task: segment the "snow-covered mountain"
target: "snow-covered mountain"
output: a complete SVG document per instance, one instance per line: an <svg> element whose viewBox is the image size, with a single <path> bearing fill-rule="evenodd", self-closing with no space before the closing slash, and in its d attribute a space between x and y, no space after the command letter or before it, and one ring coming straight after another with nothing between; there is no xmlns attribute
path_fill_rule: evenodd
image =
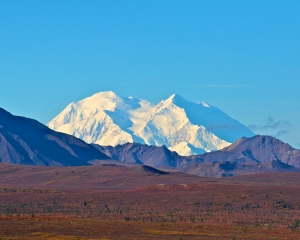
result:
<svg viewBox="0 0 300 240"><path fill-rule="evenodd" d="M57 116L46 125L54 130L70 134L82 139L89 143L96 143L100 145L109 145L114 146L128 142L135 142L158 146L165 145L171 150L177 152L181 155L190 155L222 149L241 137L250 137L255 135L247 127L230 117L219 109L204 102L200 103L194 103L187 101L180 96L175 94L155 105L145 100L137 99L131 97L125 98L119 96L113 92L110 91L106 92L101 92L80 101L71 103Z"/></svg>

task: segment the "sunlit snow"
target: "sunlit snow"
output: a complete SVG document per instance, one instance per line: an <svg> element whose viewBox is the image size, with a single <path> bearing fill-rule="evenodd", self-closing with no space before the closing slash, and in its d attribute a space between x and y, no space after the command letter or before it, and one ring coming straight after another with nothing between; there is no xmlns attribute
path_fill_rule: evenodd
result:
<svg viewBox="0 0 300 240"><path fill-rule="evenodd" d="M54 130L70 134L80 138L89 143L96 143L102 145L112 145L123 144L127 142L137 142L160 146L165 144L170 150L178 152L181 155L199 154L205 152L217 150L227 146L240 137L244 136L248 137L254 135L249 129L220 110L204 102L198 104L187 101L180 96L175 94L155 105L145 100L136 99L132 97L123 98L110 91L108 92L101 92L80 101L68 105L61 113L48 123L48 126Z"/></svg>

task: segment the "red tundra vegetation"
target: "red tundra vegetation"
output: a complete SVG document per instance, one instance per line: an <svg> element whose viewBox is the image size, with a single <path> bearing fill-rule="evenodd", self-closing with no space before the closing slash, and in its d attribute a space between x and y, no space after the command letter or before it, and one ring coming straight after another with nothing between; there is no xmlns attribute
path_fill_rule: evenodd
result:
<svg viewBox="0 0 300 240"><path fill-rule="evenodd" d="M40 167L0 164L0 239L300 239L300 173L268 173L220 179L199 177L174 172L167 174L139 166L129 167L109 165L101 165L85 167Z"/></svg>

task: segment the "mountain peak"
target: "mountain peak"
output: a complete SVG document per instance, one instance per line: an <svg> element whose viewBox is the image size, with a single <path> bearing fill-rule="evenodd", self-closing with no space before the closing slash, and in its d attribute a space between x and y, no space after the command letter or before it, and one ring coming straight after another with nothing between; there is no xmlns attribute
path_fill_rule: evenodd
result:
<svg viewBox="0 0 300 240"><path fill-rule="evenodd" d="M169 97L173 100L172 101L176 102L177 101L186 101L183 97L178 94L174 94Z"/></svg>
<svg viewBox="0 0 300 240"><path fill-rule="evenodd" d="M33 119L13 115L0 107L0 126L3 126L0 129L0 162L5 162L9 163L22 164L51 166L62 165L66 166L79 165L89 165L88 161L92 160L109 159L106 155L98 152L94 147L75 137L64 133L53 131L44 125Z"/></svg>
<svg viewBox="0 0 300 240"><path fill-rule="evenodd" d="M172 94L169 98L173 99L174 100L179 99L183 99L183 97L178 94L174 93L176 94Z"/></svg>
<svg viewBox="0 0 300 240"><path fill-rule="evenodd" d="M206 102L202 101L201 103L198 103L204 107L211 108L211 106Z"/></svg>
<svg viewBox="0 0 300 240"><path fill-rule="evenodd" d="M203 101L198 103L194 103L189 101L185 99L181 96L178 94L173 94L163 102L167 103L171 103L175 104L179 106L186 106L188 104L197 104L206 108L211 108L212 106L208 104L209 103Z"/></svg>
<svg viewBox="0 0 300 240"><path fill-rule="evenodd" d="M112 145L123 144L127 142L137 142L150 145L160 146L165 145L170 149L174 146L179 154L183 154L183 150L187 153L190 149L197 153L205 151L213 151L222 148L235 141L242 136L253 136L253 133L246 127L217 108L211 106L204 102L200 103L191 102L186 100L178 94L173 94L168 98L155 105L145 100L137 99L133 97L122 97L111 91L101 92L73 104L72 107L68 107L47 125L54 130L71 134L84 140L90 143L96 143L102 145Z"/></svg>
<svg viewBox="0 0 300 240"><path fill-rule="evenodd" d="M102 91L104 92L99 92L85 99L103 99L101 98L110 99L120 98L120 96L118 96L115 92L109 91Z"/></svg>
<svg viewBox="0 0 300 240"><path fill-rule="evenodd" d="M279 160L283 163L296 167L300 167L300 150L295 149L280 140L270 136L262 135L257 135L250 138L243 137L239 139L234 143L227 147L219 151L217 151L208 155L206 154L203 158L204 161L208 161L212 162L216 159L223 162L227 161L244 162L250 161L255 162L270 162Z"/></svg>
<svg viewBox="0 0 300 240"><path fill-rule="evenodd" d="M172 94L170 97L163 101L165 105L166 104L170 104L172 103L177 105L178 104L183 103L188 101L184 99L184 98L177 94Z"/></svg>

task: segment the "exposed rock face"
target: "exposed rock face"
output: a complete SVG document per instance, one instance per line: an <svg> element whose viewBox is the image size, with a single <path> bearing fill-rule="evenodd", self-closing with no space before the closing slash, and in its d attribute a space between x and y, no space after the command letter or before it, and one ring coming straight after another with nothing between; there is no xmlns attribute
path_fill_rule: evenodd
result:
<svg viewBox="0 0 300 240"><path fill-rule="evenodd" d="M101 159L110 159L106 155L96 150L94 147L75 137L67 134L56 132L52 130L35 120L22 117L14 116L8 112L1 108L0 109L0 162L30 165L56 165L73 166L88 165L88 160Z"/></svg>
<svg viewBox="0 0 300 240"><path fill-rule="evenodd" d="M279 140L269 136L258 136L248 138L241 138L231 145L221 150L200 155L186 156L180 156L175 152L171 152L165 147L157 147L134 143L129 143L122 145L104 147L97 145L93 145L99 150L113 159L124 162L143 164L155 167L174 167L180 172L202 176L211 177L221 177L266 172L298 172L300 161L300 151L295 149Z"/></svg>
<svg viewBox="0 0 300 240"><path fill-rule="evenodd" d="M226 177L240 175L260 173L275 172L300 172L300 168L295 167L284 163L278 160L273 161L264 163L250 162L239 163L228 161L224 162L220 162L214 161L216 162L195 163L189 164L183 167L180 171L184 173L201 176L210 177Z"/></svg>
<svg viewBox="0 0 300 240"><path fill-rule="evenodd" d="M159 147L136 143L127 143L123 145L118 145L114 147L110 146L102 146L94 144L93 146L111 158L118 161L131 163L144 164L149 166L158 167L179 167L184 159L183 157L178 155L176 152L172 152L165 147L166 146Z"/></svg>
<svg viewBox="0 0 300 240"><path fill-rule="evenodd" d="M276 161L280 161L289 165L296 167L300 167L300 151L293 148L289 145L273 137L269 136L264 136L259 135L249 138L241 138L231 145L220 150L214 152L198 155L204 162L208 162L219 161L219 162L232 161L239 163L248 162L255 162L262 163Z"/></svg>
<svg viewBox="0 0 300 240"><path fill-rule="evenodd" d="M271 136L262 136L258 135L250 138L241 138L231 145L221 150L196 156L192 156L186 157L188 161L195 159L200 162L184 166L181 171L186 173L204 176L226 176L246 174L265 172L276 172L289 171L298 172L300 168L300 151L293 148L289 145Z"/></svg>

